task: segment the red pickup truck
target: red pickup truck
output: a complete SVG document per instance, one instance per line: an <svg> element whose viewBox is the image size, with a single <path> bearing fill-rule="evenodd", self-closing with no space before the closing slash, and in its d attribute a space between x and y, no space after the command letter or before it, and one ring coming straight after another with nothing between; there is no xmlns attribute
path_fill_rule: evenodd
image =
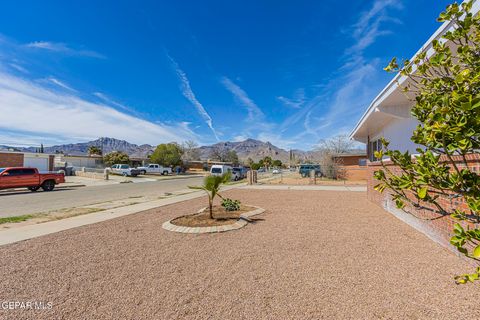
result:
<svg viewBox="0 0 480 320"><path fill-rule="evenodd" d="M16 167L9 167L7 168L0 168L0 189L17 188L25 187L32 191L37 191L40 187L45 191L52 191L56 184L63 183L66 181L63 173L39 173L36 168Z"/></svg>

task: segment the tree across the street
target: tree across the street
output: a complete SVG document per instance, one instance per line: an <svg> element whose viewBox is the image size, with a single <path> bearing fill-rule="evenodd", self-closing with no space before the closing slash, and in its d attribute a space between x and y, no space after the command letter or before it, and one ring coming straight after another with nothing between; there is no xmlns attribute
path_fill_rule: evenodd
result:
<svg viewBox="0 0 480 320"><path fill-rule="evenodd" d="M116 164L128 164L130 161L128 154L118 151L114 151L112 152L107 154L103 156L103 160L106 165L109 166Z"/></svg>
<svg viewBox="0 0 480 320"><path fill-rule="evenodd" d="M165 166L176 166L182 164L182 159L183 151L181 146L176 143L169 143L167 144L161 144L156 147L155 151L151 154L150 158L150 162L158 164Z"/></svg>

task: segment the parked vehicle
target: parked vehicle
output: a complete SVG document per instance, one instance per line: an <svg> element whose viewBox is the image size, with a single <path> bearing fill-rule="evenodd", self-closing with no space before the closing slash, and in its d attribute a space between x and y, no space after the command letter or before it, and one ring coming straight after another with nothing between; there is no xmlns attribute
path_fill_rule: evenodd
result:
<svg viewBox="0 0 480 320"><path fill-rule="evenodd" d="M140 174L140 170L133 168L129 168L131 167L127 164L114 164L114 165L110 167L110 169L111 173L116 174L118 174L124 176L128 176L135 177Z"/></svg>
<svg viewBox="0 0 480 320"><path fill-rule="evenodd" d="M232 171L232 167L227 165L212 165L210 172L211 175L220 176L225 174L229 172L232 174L232 180L235 180L235 176L236 176Z"/></svg>
<svg viewBox="0 0 480 320"><path fill-rule="evenodd" d="M158 164L150 164L144 167L137 167L136 169L140 171L141 174L145 174L149 173L160 174L165 175L172 174L172 169L169 167L164 167Z"/></svg>
<svg viewBox="0 0 480 320"><path fill-rule="evenodd" d="M0 189L17 188L21 188L25 187L33 192L41 188L45 191L52 191L55 187L55 185L65 182L65 178L63 173L39 173L38 169L34 168L20 167L9 167L7 168L0 168Z"/></svg>
<svg viewBox="0 0 480 320"><path fill-rule="evenodd" d="M246 178L246 174L247 170L245 168L241 167L233 167L232 170L232 174L234 177L234 179L235 181L240 180Z"/></svg>
<svg viewBox="0 0 480 320"><path fill-rule="evenodd" d="M266 169L263 167L262 167L258 169L257 172L262 173L266 172Z"/></svg>
<svg viewBox="0 0 480 320"><path fill-rule="evenodd" d="M299 168L299 173L300 173L302 177L307 177L310 175L310 171L313 170L315 170L315 175L318 176L322 176L321 168L320 165L316 164L301 164Z"/></svg>
<svg viewBox="0 0 480 320"><path fill-rule="evenodd" d="M280 174L280 170L279 169L275 169L271 172L274 174Z"/></svg>

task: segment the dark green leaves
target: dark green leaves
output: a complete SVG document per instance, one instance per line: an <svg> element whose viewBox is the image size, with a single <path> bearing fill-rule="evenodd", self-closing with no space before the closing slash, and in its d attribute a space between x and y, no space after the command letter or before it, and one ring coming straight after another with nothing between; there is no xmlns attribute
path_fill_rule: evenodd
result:
<svg viewBox="0 0 480 320"><path fill-rule="evenodd" d="M419 124L412 134L412 141L420 146L417 150L417 154L413 157L408 153L389 149L387 141L382 141L384 148L374 154L378 159L389 158L393 166L387 165L382 161L383 169L375 172L374 176L379 182L374 189L380 192L388 191L397 207L407 212L413 208L427 209L441 216L449 216L461 222L454 225L450 242L458 251L467 257L480 260L480 231L478 227L480 220L480 177L477 170L472 169L467 157L471 154L479 154L480 147L480 15L474 16L469 12L474 2L466 1L460 5L456 3L450 5L439 15L438 22L451 21L455 27L446 32L442 39L432 41L433 54L429 47L410 60L404 60L401 67L394 57L384 70L409 78L402 85L402 89L413 101L412 116L418 120ZM456 277L456 283L467 283L479 280L480 267L474 272ZM461 206L452 208L453 203L467 203L468 209Z"/></svg>

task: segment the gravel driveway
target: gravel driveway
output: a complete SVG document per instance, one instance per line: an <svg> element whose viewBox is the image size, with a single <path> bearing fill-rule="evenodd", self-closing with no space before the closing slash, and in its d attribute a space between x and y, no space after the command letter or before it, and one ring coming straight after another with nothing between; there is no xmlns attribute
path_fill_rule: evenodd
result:
<svg viewBox="0 0 480 320"><path fill-rule="evenodd" d="M30 311L0 311L0 319L275 319L476 319L479 314L478 295L479 285L456 286L453 281L454 274L471 269L469 265L367 200L363 192L232 190L227 195L268 210L259 217L265 220L237 231L220 234L189 235L167 232L160 225L169 218L195 211L205 205L205 199L198 199L18 243L0 247L0 301L40 301L53 303L52 310Z"/></svg>

